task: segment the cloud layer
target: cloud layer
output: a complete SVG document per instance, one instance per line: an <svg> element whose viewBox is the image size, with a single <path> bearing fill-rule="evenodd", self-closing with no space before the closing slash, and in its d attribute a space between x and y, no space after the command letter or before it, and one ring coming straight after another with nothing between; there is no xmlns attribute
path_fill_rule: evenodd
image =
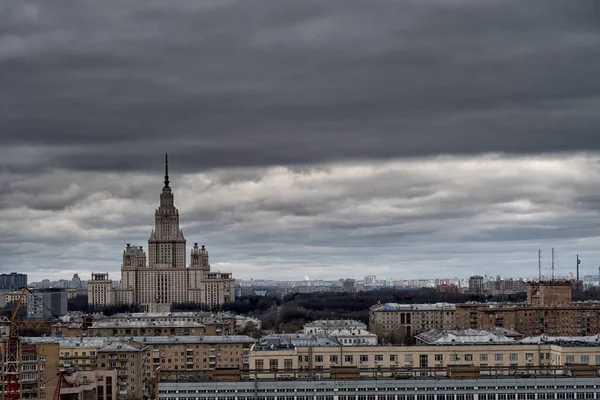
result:
<svg viewBox="0 0 600 400"><path fill-rule="evenodd" d="M537 274L537 249L557 248L557 272L564 275L573 270L571 260L577 251L591 274L600 255L597 249L597 220L600 202L600 156L577 154L561 156L511 157L492 155L473 157L446 157L378 162L326 164L302 168L276 167L254 168L251 174L245 169L218 169L203 173L177 174L177 162L172 163L172 185L182 220L182 227L190 244L195 241L208 245L214 269L233 271L238 278L300 279L304 276L332 278L374 273L382 277L454 277L476 273L496 275L533 276ZM86 172L56 171L32 178L25 175L9 183L7 193L0 201L5 207L0 213L2 237L2 265L15 265L35 275L66 274L72 272L109 271L118 276L121 249L128 243L146 246L161 185L161 177L147 175L125 176ZM55 182L53 194L47 194L39 182ZM55 269L38 271L40 262Z"/></svg>
<svg viewBox="0 0 600 400"><path fill-rule="evenodd" d="M174 186L188 236L208 245L219 268L235 271L237 277L361 276L370 271L383 276L450 276L502 271L516 275L532 264L535 273L537 247L556 246L571 258L575 251L596 257L598 206L598 175L600 83L600 11L595 1L532 1L524 2L339 0L302 2L223 0L106 0L10 1L0 2L0 270L25 270L38 277L96 270L118 271L120 249L123 243L147 240L160 182L162 152L168 151L173 161Z"/></svg>

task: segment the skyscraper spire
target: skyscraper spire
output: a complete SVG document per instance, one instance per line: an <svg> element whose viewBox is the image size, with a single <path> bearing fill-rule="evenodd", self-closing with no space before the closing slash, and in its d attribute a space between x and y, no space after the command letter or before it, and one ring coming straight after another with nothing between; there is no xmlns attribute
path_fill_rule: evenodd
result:
<svg viewBox="0 0 600 400"><path fill-rule="evenodd" d="M165 153L165 179L164 181L165 187L169 187L169 182L168 165L168 155L169 154Z"/></svg>

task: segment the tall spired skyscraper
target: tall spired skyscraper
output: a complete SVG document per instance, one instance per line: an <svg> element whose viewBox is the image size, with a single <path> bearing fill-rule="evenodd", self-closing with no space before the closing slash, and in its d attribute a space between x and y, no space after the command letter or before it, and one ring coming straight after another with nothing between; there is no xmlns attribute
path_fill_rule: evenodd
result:
<svg viewBox="0 0 600 400"><path fill-rule="evenodd" d="M233 300L235 282L230 273L211 272L206 248L195 243L190 253L190 262L186 267L186 241L179 225L179 213L174 204L174 198L170 185L168 169L168 156L165 154L165 172L164 185L161 192L159 206L155 211L154 227L148 240L148 260L142 246L134 246L127 244L123 252L123 262L121 268L121 286L113 290L107 273L93 273L92 278L88 283L88 300L91 305L98 307L115 304L138 304L146 311L163 310L173 303L197 303L210 306L222 304Z"/></svg>

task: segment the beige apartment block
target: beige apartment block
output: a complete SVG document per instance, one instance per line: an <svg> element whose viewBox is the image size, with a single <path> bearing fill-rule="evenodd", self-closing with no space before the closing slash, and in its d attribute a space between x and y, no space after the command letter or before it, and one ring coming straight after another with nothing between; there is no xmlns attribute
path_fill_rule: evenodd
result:
<svg viewBox="0 0 600 400"><path fill-rule="evenodd" d="M205 335L212 336L230 335L235 332L237 319L235 316L215 314L203 312L170 312L166 313L124 313L93 320L85 329L81 321L52 324L52 330L65 337L106 337L145 336L201 336Z"/></svg>
<svg viewBox="0 0 600 400"><path fill-rule="evenodd" d="M42 337L32 337L24 338L24 344L33 348L54 348L56 353L52 361L56 371L60 370L96 371L101 370L116 371L116 384L115 399L118 394L132 398L142 398L136 396L150 392L152 383L159 373L161 378L166 378L179 371L210 373L218 368L236 368L242 370L249 370L249 352L255 340L247 336L230 335L226 336L143 336L118 338L114 337L93 338L87 337L74 338Z"/></svg>
<svg viewBox="0 0 600 400"><path fill-rule="evenodd" d="M237 335L229 336L207 336L195 337L191 336L169 337L156 337L134 338L133 341L147 347L149 360L148 378L153 379L159 372L162 378L167 378L169 374L181 371L189 371L210 372L218 368L237 368L247 370L249 366L249 356L250 350L255 340L247 336Z"/></svg>
<svg viewBox="0 0 600 400"><path fill-rule="evenodd" d="M326 370L332 367L356 367L363 370L397 370L419 368L445 368L458 365L484 367L522 367L563 366L568 363L577 363L595 365L600 362L600 346L596 345L591 346L551 344L537 344L467 345L441 346L380 346L350 347L334 346L312 347L290 347L282 348L256 345L250 353L250 374L261 373L289 372L295 370Z"/></svg>
<svg viewBox="0 0 600 400"><path fill-rule="evenodd" d="M370 311L370 321L369 326L371 331L381 336L388 337L388 341L395 343L402 343L410 339L413 335L434 329L455 329L456 325L455 312L455 305L446 303L428 304L403 304L389 303L387 304L373 306Z"/></svg>
<svg viewBox="0 0 600 400"><path fill-rule="evenodd" d="M141 399L146 391L146 376L147 354L142 346L124 343L111 343L104 346L98 350L98 367L101 369L112 369L117 371L117 389L119 395L134 399Z"/></svg>
<svg viewBox="0 0 600 400"><path fill-rule="evenodd" d="M569 281L542 281L540 282L531 282L527 284L527 304L534 306L551 306L571 304L572 300L571 292L573 287Z"/></svg>
<svg viewBox="0 0 600 400"><path fill-rule="evenodd" d="M28 398L52 398L57 381L56 377L59 371L59 348L57 344L37 344L33 345L21 344L22 362L22 384L21 388L22 392L21 396L23 399Z"/></svg>
<svg viewBox="0 0 600 400"><path fill-rule="evenodd" d="M160 197L160 202L154 216L154 227L148 240L148 255L141 246L127 245L122 254L121 277L120 287L116 289L100 282L108 281L108 275L92 274L92 280L88 282L88 295L90 306L103 306L113 304L138 304L145 312L166 307L173 303L195 303L210 306L217 306L233 300L235 295L234 287L235 283L231 273L211 271L208 252L205 247L195 243L190 252L189 266L186 262L186 240L180 227L179 212L174 205L174 197L169 184L168 165L166 162L164 184Z"/></svg>

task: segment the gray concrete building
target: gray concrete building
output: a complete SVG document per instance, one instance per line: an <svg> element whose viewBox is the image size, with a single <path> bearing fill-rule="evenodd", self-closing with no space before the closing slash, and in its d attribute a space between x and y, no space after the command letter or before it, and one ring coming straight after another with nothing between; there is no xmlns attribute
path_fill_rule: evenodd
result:
<svg viewBox="0 0 600 400"><path fill-rule="evenodd" d="M61 316L67 313L67 292L63 289L39 289L32 292L27 292L27 316L31 319L46 319Z"/></svg>

